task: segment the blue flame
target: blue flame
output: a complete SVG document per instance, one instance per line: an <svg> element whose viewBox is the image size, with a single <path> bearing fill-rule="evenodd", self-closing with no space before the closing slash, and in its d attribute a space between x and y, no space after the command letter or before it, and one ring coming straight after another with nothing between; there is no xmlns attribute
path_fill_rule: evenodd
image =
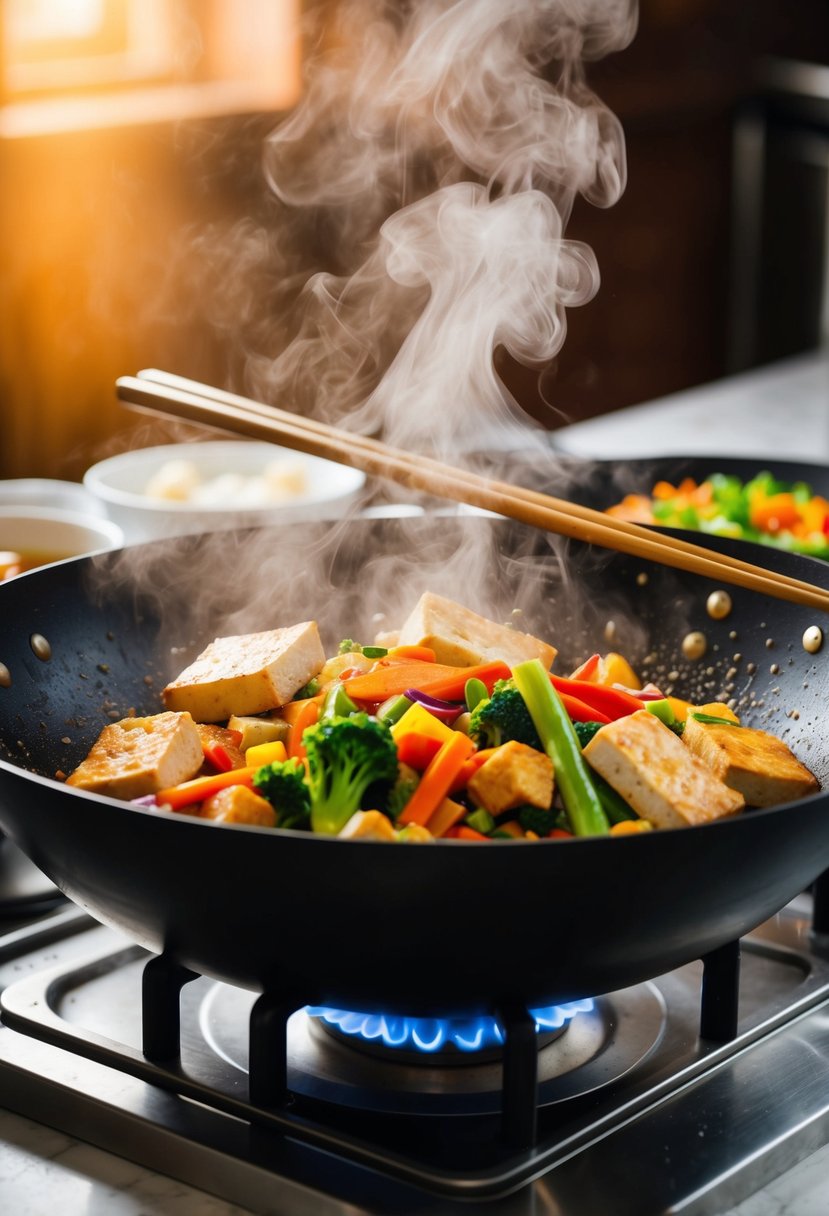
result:
<svg viewBox="0 0 829 1216"><path fill-rule="evenodd" d="M422 1018L345 1011L321 1006L307 1006L305 1012L335 1027L342 1033L371 1042L378 1041L390 1048L403 1048L433 1054L448 1045L464 1052L475 1052L504 1045L505 1036L502 1024L495 1017L483 1016L464 1019ZM588 998L528 1011L535 1020L536 1032L543 1034L557 1031L579 1013L590 1012L594 1006L593 1000Z"/></svg>

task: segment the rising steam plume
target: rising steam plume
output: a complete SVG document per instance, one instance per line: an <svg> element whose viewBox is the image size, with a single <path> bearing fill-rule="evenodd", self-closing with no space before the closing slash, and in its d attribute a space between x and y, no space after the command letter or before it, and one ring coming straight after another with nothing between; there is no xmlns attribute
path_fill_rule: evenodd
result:
<svg viewBox="0 0 829 1216"><path fill-rule="evenodd" d="M565 341L565 309L589 301L599 287L599 271L590 248L563 236L577 194L601 207L615 203L626 183L624 140L618 121L586 85L584 63L626 46L636 30L636 0L416 0L404 5L371 0L342 0L317 30L303 101L270 137L265 150L266 178L286 217L308 218L325 230L339 266L311 274L292 309L293 328L280 353L250 359L250 389L259 396L365 433L381 431L395 445L455 458L488 428L520 412L493 369L493 353L500 346L525 365L546 366ZM284 240L294 240L290 222Z"/></svg>

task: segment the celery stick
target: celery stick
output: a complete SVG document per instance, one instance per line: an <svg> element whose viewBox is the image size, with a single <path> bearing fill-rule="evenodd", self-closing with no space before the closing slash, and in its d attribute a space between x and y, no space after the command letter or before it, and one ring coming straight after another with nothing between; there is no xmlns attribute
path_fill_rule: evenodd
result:
<svg viewBox="0 0 829 1216"><path fill-rule="evenodd" d="M576 835L606 834L609 830L609 823L593 784L588 766L582 755L579 741L572 723L541 662L537 658L517 664L512 673L515 683L525 702L546 752L554 766L555 778L571 823Z"/></svg>

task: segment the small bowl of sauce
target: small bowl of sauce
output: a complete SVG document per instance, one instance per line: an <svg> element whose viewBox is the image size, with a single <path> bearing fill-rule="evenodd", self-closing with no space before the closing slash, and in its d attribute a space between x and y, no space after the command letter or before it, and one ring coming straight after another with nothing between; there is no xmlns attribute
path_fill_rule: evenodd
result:
<svg viewBox="0 0 829 1216"><path fill-rule="evenodd" d="M0 506L0 583L36 568L69 558L120 547L123 542L123 533L119 527L105 518L46 507L25 506Z"/></svg>

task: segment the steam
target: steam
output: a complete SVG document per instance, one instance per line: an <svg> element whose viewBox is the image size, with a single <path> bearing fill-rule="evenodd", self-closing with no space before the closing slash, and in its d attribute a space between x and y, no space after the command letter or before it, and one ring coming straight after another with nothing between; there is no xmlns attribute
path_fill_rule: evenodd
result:
<svg viewBox="0 0 829 1216"><path fill-rule="evenodd" d="M566 340L566 309L587 303L599 288L599 270L590 248L564 235L577 196L601 207L614 203L626 184L624 141L619 123L587 86L583 63L624 47L635 33L636 0L340 0L332 22L330 2L314 7L304 99L265 143L264 169L273 208L267 220L247 218L223 245L226 311L219 323L246 336L248 391L256 398L363 433L379 433L396 447L433 452L454 463L470 463L475 449L498 449L504 426L521 421L523 447L529 446L530 425L494 370L498 349L527 366L546 367ZM342 520L326 529L298 528L246 539L204 538L197 561L186 547L145 548L109 577L136 577L141 559L148 565L137 581L168 602L180 644L205 640L206 631L241 632L317 617L328 645L359 629L396 627L425 589L435 590L501 620L521 608L525 627L561 644L557 632L594 619L593 606L579 590L569 544L517 528L505 546L503 532L477 519L455 522L431 518L394 521L391 545L382 529ZM553 470L539 431L543 485L551 490ZM621 619L623 606L602 601L605 612ZM267 338L256 323L256 311L267 313ZM551 588L556 588L556 621L549 621Z"/></svg>
<svg viewBox="0 0 829 1216"><path fill-rule="evenodd" d="M345 0L310 70L304 100L268 140L264 158L267 181L285 208L317 217L323 212L346 273L313 273L300 295L300 325L276 358L253 358L249 372L257 394L364 432L383 430L390 443L458 457L473 436L523 416L492 368L498 346L527 366L547 366L566 338L566 309L589 302L599 287L599 271L590 248L563 235L576 195L602 207L617 201L627 176L621 125L585 84L583 62L624 47L636 31L636 0L426 0L397 7L374 0Z"/></svg>

